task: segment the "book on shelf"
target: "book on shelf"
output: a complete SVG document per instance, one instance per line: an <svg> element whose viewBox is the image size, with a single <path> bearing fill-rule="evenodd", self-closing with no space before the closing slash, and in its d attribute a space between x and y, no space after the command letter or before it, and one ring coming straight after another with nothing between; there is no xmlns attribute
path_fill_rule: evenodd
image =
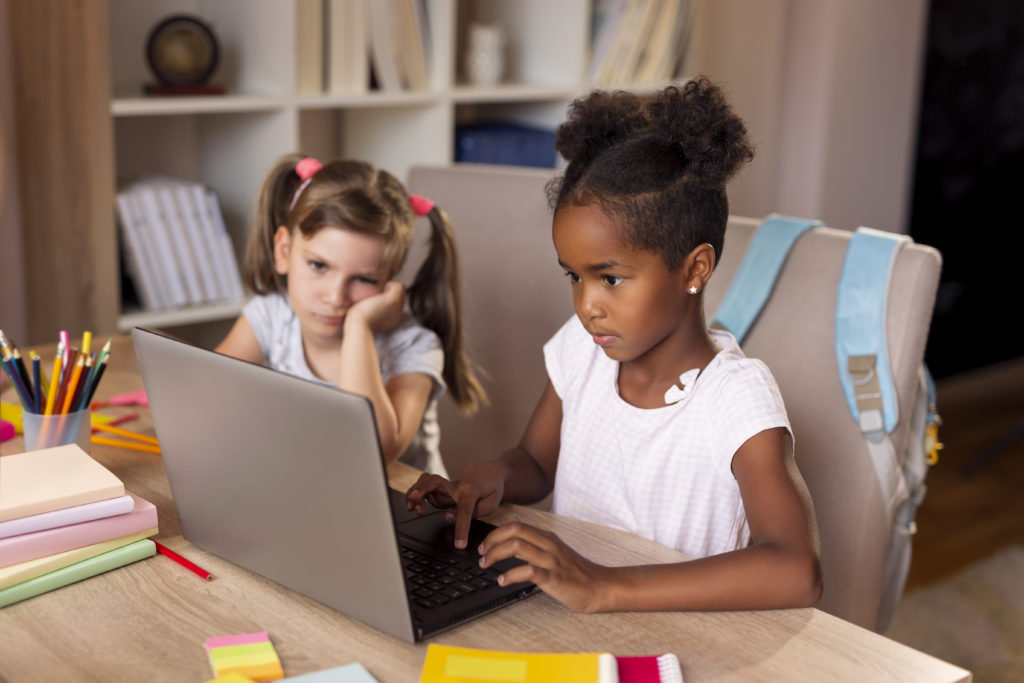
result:
<svg viewBox="0 0 1024 683"><path fill-rule="evenodd" d="M133 183L117 194L117 203L129 274L140 295L140 302L146 311L238 299L245 296L234 251L215 194L209 189L199 184L168 176L158 176Z"/></svg>
<svg viewBox="0 0 1024 683"><path fill-rule="evenodd" d="M4 521L125 495L124 485L116 476L75 444L59 446L0 457L0 521Z"/></svg>
<svg viewBox="0 0 1024 683"><path fill-rule="evenodd" d="M140 219L137 215L134 199L127 192L119 192L116 197L117 212L123 240L122 247L128 274L134 284L144 308L153 310L165 307L168 296L163 290L163 282L156 276L157 256L152 249L152 243L144 237Z"/></svg>
<svg viewBox="0 0 1024 683"><path fill-rule="evenodd" d="M195 300L194 289L189 285L172 242L169 230L165 227L163 213L153 189L145 184L135 183L126 189L135 199L145 236L155 244L158 263L158 276L166 285L171 298L166 302L170 307L186 306Z"/></svg>
<svg viewBox="0 0 1024 683"><path fill-rule="evenodd" d="M151 503L129 492L133 505L133 510L122 514L41 530L0 539L0 568L87 546L144 531L155 533L158 524L156 507Z"/></svg>
<svg viewBox="0 0 1024 683"><path fill-rule="evenodd" d="M169 237L179 259L193 298L192 303L202 303L217 300L216 287L210 285L213 275L203 241L196 225L194 230L193 222L187 220L177 197L174 180L160 177L145 181L156 193L163 215L165 229L169 230Z"/></svg>
<svg viewBox="0 0 1024 683"><path fill-rule="evenodd" d="M369 32L371 63L373 73L379 90L387 92L400 92L404 87L399 72L399 59L398 46L395 41L395 29L397 18L397 4L392 0L378 0L370 2L369 23Z"/></svg>
<svg viewBox="0 0 1024 683"><path fill-rule="evenodd" d="M542 683L628 683L641 681L652 683L682 683L683 679L678 660L674 654L628 657L620 657L604 652L576 652L552 653L509 652L455 647L431 643L428 647L421 674L420 683L463 683L471 681Z"/></svg>
<svg viewBox="0 0 1024 683"><path fill-rule="evenodd" d="M638 0L640 4L640 9L636 17L635 27L631 34L626 41L622 59L614 65L609 77L611 83L633 83L645 47L649 45L656 25L656 21L660 9L663 4L675 0Z"/></svg>
<svg viewBox="0 0 1024 683"><path fill-rule="evenodd" d="M228 299L232 300L244 297L244 291L232 242L224 221L218 198L215 192L207 187L197 186L193 189L200 212L200 217L205 223L206 228L212 236L211 242L216 250L214 256L219 264L217 270L223 277L223 287Z"/></svg>
<svg viewBox="0 0 1024 683"><path fill-rule="evenodd" d="M156 551L154 543L146 537L112 548L106 551L28 579L7 587L0 589L0 607L5 607L9 605L47 592L112 570L155 555Z"/></svg>
<svg viewBox="0 0 1024 683"><path fill-rule="evenodd" d="M369 0L325 0L324 8L326 31L326 44L324 66L326 73L326 91L330 94L357 94L366 92L368 88L369 76L368 40Z"/></svg>
<svg viewBox="0 0 1024 683"><path fill-rule="evenodd" d="M429 73L427 57L427 45L425 13L421 0L392 0L395 4L394 40L397 47L397 58L399 62L399 74L403 87L414 90L425 90L429 88Z"/></svg>
<svg viewBox="0 0 1024 683"><path fill-rule="evenodd" d="M661 0L660 12L650 39L645 47L641 60L632 81L641 84L658 84L672 80L681 69L683 60L686 54L693 22L693 3L688 0Z"/></svg>
<svg viewBox="0 0 1024 683"><path fill-rule="evenodd" d="M0 522L0 540L13 536L31 533L128 513L134 509L134 498L127 494L122 496L21 517Z"/></svg>
<svg viewBox="0 0 1024 683"><path fill-rule="evenodd" d="M315 95L323 92L325 83L324 72L325 44L324 5L325 0L296 0L296 93L302 95Z"/></svg>

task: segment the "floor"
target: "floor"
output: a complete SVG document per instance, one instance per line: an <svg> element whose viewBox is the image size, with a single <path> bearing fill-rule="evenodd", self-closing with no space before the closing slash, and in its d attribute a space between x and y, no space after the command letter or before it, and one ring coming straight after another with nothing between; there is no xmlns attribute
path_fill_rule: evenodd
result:
<svg viewBox="0 0 1024 683"><path fill-rule="evenodd" d="M927 495L917 514L918 531L914 541L913 557L906 589L925 586L994 553L1012 543L1024 542L1024 433L996 455L970 473L964 471L980 453L1020 427L1024 418L1024 356L1017 359L943 379L937 383L938 409L943 421L938 434L944 446L938 463L927 474Z"/></svg>

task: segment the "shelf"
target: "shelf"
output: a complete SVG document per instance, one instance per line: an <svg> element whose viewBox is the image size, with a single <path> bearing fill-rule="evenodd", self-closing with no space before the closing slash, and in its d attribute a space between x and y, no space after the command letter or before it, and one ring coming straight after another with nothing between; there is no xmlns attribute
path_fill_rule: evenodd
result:
<svg viewBox="0 0 1024 683"><path fill-rule="evenodd" d="M123 332L129 331L134 327L163 328L230 319L239 315L249 299L242 299L237 301L220 302L182 308L148 311L135 311L122 313L118 318L118 330Z"/></svg>
<svg viewBox="0 0 1024 683"><path fill-rule="evenodd" d="M581 92L581 88L575 87L544 85L512 84L502 84L491 87L483 88L475 86L457 86L451 92L451 100L456 103L515 102L571 100Z"/></svg>
<svg viewBox="0 0 1024 683"><path fill-rule="evenodd" d="M134 97L116 98L111 103L111 114L116 117L180 115L212 113L241 113L279 110L290 102L290 98L275 96L231 95L219 96L180 96Z"/></svg>

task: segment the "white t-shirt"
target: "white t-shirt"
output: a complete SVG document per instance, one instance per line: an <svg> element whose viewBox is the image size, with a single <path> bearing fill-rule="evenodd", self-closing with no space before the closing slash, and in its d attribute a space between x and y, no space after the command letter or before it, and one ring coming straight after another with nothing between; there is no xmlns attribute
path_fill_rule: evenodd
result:
<svg viewBox="0 0 1024 683"><path fill-rule="evenodd" d="M746 358L730 333L713 330L709 333L721 350L700 374L695 368L680 376L684 390L670 389L666 398L675 402L655 409L640 409L621 399L617 385L619 363L608 358L574 315L544 346L545 363L553 386L562 402L561 442L554 489L553 509L556 513L623 529L656 541L697 558L745 547L751 536L738 486L730 466L736 450L753 435L776 426L791 430L780 393L771 373L760 360Z"/></svg>
<svg viewBox="0 0 1024 683"><path fill-rule="evenodd" d="M444 392L445 386L443 378L444 354L440 340L436 334L407 316L399 326L390 332L374 336L384 384L393 377L408 373L424 373L434 379L434 389L427 405L421 425L411 444L400 457L401 461L423 470L447 476L439 450L440 432L437 420L437 400ZM270 368L330 386L336 385L316 377L306 362L298 319L286 298L279 294L256 296L245 306L243 313L253 330Z"/></svg>

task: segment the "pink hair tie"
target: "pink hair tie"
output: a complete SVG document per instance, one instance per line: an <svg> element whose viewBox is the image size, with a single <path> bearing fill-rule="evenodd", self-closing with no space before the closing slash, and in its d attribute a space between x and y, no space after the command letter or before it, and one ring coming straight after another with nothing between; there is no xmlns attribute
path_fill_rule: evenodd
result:
<svg viewBox="0 0 1024 683"><path fill-rule="evenodd" d="M410 203L413 210L418 216L425 216L434 208L435 204L431 199L418 195L410 195Z"/></svg>
<svg viewBox="0 0 1024 683"><path fill-rule="evenodd" d="M305 157L296 164L295 172L303 181L298 187L289 206L289 212L293 210L299 197L312 180L313 175L323 168L323 164L314 158L310 157Z"/></svg>

